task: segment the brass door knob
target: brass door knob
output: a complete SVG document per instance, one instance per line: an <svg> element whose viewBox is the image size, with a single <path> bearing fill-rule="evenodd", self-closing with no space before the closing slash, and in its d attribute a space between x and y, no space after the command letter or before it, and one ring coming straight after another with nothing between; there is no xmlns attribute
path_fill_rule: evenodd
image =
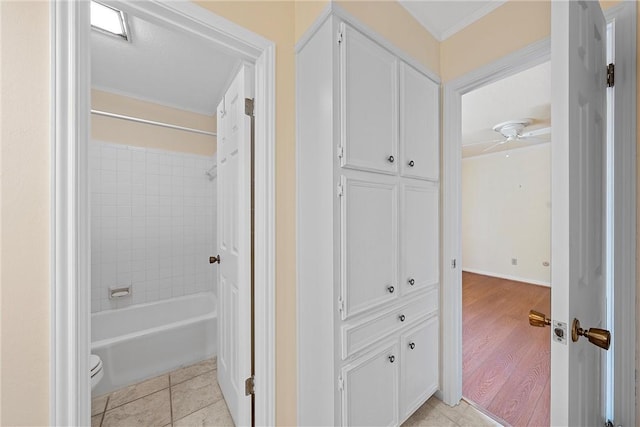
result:
<svg viewBox="0 0 640 427"><path fill-rule="evenodd" d="M220 255L216 255L218 256L211 256L209 257L209 261L211 264L216 263L220 264Z"/></svg>
<svg viewBox="0 0 640 427"><path fill-rule="evenodd" d="M606 350L610 349L610 343L611 335L609 331L604 329L596 328L591 328L586 331L580 327L580 323L578 319L574 318L572 325L572 329L571 334L573 342L577 342L580 336L587 337L588 341L597 346Z"/></svg>
<svg viewBox="0 0 640 427"><path fill-rule="evenodd" d="M529 324L532 326L538 327L542 327L549 326L551 323L551 319L549 318L544 314L534 310L530 310L529 315Z"/></svg>

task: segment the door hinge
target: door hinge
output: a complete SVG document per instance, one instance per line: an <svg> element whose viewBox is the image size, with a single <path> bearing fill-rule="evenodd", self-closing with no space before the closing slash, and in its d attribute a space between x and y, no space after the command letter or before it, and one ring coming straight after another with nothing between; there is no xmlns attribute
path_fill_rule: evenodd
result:
<svg viewBox="0 0 640 427"><path fill-rule="evenodd" d="M615 82L615 66L613 63L609 63L607 67L607 87L613 87Z"/></svg>
<svg viewBox="0 0 640 427"><path fill-rule="evenodd" d="M337 189L337 195L338 197L342 197L343 195L343 186L342 184L338 184Z"/></svg>
<svg viewBox="0 0 640 427"><path fill-rule="evenodd" d="M456 268L457 263L456 259L452 259L451 262L451 268L454 269Z"/></svg>
<svg viewBox="0 0 640 427"><path fill-rule="evenodd" d="M337 149L337 157L341 159L344 155L344 147L342 146L338 146Z"/></svg>
<svg viewBox="0 0 640 427"><path fill-rule="evenodd" d="M338 300L338 309L341 313L344 309L344 301L342 297L339 297Z"/></svg>
<svg viewBox="0 0 640 427"><path fill-rule="evenodd" d="M340 391L344 390L344 382L342 376L339 376L338 379L338 387Z"/></svg>
<svg viewBox="0 0 640 427"><path fill-rule="evenodd" d="M245 380L245 395L247 396L256 394L255 393L255 376L253 375L251 376Z"/></svg>
<svg viewBox="0 0 640 427"><path fill-rule="evenodd" d="M342 30L338 30L337 35L337 42L339 46L343 41L344 39L344 34Z"/></svg>
<svg viewBox="0 0 640 427"><path fill-rule="evenodd" d="M254 99L245 98L245 115L252 117L254 116Z"/></svg>

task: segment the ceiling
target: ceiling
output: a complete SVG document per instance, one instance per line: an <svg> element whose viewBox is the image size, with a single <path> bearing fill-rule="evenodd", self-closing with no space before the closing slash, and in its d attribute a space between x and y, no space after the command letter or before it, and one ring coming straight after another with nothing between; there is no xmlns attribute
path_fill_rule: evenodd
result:
<svg viewBox="0 0 640 427"><path fill-rule="evenodd" d="M525 132L550 126L550 111L551 99L550 76L550 61L542 64L480 88L462 96L462 133L463 157L485 154L484 150L504 138L491 128L496 124L510 120L521 119L528 119L533 123L523 130ZM550 135L540 135L541 141L519 141L506 143L494 148L490 152L502 151L548 142Z"/></svg>
<svg viewBox="0 0 640 427"><path fill-rule="evenodd" d="M456 1L450 0L446 1L440 0L399 0L399 3L424 27L438 40L442 41L489 13L506 2L506 0L498 0Z"/></svg>
<svg viewBox="0 0 640 427"><path fill-rule="evenodd" d="M215 114L216 107L241 60L217 49L213 44L193 35L171 28L167 28L141 19L128 13L127 18L131 34L131 42L96 31L91 31L91 47L92 87L98 89L155 103L211 116Z"/></svg>

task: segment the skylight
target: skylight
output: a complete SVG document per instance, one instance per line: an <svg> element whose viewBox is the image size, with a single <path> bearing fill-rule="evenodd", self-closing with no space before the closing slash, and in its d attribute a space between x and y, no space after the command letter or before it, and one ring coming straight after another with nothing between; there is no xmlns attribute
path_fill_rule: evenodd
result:
<svg viewBox="0 0 640 427"><path fill-rule="evenodd" d="M124 13L119 10L95 1L91 1L91 24L93 28L111 35L123 38L128 41L129 40L129 36Z"/></svg>

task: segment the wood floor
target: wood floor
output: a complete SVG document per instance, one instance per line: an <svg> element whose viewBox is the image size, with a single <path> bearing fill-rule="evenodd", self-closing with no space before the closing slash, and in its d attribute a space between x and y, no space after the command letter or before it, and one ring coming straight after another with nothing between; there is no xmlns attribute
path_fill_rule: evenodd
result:
<svg viewBox="0 0 640 427"><path fill-rule="evenodd" d="M463 277L463 396L513 426L550 426L550 328L535 328L528 325L528 313L531 308L550 315L550 288L464 272Z"/></svg>

